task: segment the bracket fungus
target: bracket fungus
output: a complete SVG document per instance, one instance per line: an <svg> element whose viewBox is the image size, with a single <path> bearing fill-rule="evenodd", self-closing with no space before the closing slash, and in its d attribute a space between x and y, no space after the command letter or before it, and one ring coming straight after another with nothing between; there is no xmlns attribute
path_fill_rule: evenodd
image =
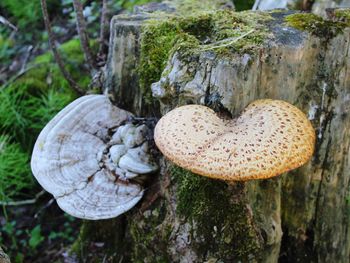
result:
<svg viewBox="0 0 350 263"><path fill-rule="evenodd" d="M134 178L140 175L154 172L159 168L152 161L148 149L147 135L150 131L146 125L135 125L129 122L133 114L115 107L105 95L87 95L76 100L67 106L50 121L41 132L34 146L31 163L32 170L35 177L44 189L53 194L59 206L66 212L76 217L95 220L115 217L132 208L143 197L143 187Z"/></svg>
<svg viewBox="0 0 350 263"><path fill-rule="evenodd" d="M154 136L155 142L159 149L165 156L176 164L195 173L209 177L231 181L244 181L254 179L263 179L273 177L301 166L309 160L313 154L315 143L315 132L310 122L302 111L289 103L279 100L264 99L251 102L237 118L228 120L220 118L214 111L207 107L199 105L192 105L182 106L169 112L160 119L156 126Z"/></svg>

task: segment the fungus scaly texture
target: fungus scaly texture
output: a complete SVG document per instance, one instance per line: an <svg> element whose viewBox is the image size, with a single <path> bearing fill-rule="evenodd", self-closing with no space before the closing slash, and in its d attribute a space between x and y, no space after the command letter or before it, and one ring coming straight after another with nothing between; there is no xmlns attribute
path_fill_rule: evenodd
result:
<svg viewBox="0 0 350 263"><path fill-rule="evenodd" d="M310 122L299 109L284 101L264 99L256 101L247 106L241 115L237 119L225 120L220 118L209 108L199 105L189 105L176 108L161 118L155 129L155 142L162 153L176 164L197 174L219 179L243 181L253 179L261 179L273 177L298 167L307 162L313 154L315 142L315 132Z"/></svg>

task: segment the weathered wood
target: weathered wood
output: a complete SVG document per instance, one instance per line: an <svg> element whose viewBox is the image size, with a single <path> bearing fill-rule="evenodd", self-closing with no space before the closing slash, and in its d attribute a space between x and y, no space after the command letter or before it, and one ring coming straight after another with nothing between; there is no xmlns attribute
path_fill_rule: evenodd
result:
<svg viewBox="0 0 350 263"><path fill-rule="evenodd" d="M293 262L349 262L350 250L350 226L348 197L350 174L349 170L350 124L349 106L350 94L350 29L342 22L341 26L335 22L311 24L304 31L287 24L286 16L292 13L274 12L262 16L254 12L240 19L240 30L251 23L255 31L238 40L208 44L203 37L199 45L179 50L171 55L159 81L152 84L153 95L160 103L160 110L162 114L177 106L190 103L206 104L235 116L251 101L261 98L283 99L301 108L313 123L318 136L317 147L313 160L303 167L274 179L230 185L219 181L202 178L175 167L170 168L168 162L161 158L161 171L149 185L147 195L139 206L124 217L119 217L120 226L115 235L124 240L111 248L116 254L113 258L116 262L219 262ZM138 65L144 16L114 18L112 25L111 48L107 70L107 89L121 105L136 113L153 114L143 100L138 84L139 78ZM106 238L102 234L97 241L108 243L110 238ZM214 47L224 43L228 46L220 49ZM258 35L263 41L254 42ZM200 29L210 35L210 30ZM248 16L252 22L247 22Z"/></svg>
<svg viewBox="0 0 350 263"><path fill-rule="evenodd" d="M5 253L1 247L0 248L0 263L10 263L10 259L6 253L5 255Z"/></svg>
<svg viewBox="0 0 350 263"><path fill-rule="evenodd" d="M348 0L316 0L312 6L312 11L313 13L325 16L326 14L326 9L329 8L349 8L350 6L350 1Z"/></svg>
<svg viewBox="0 0 350 263"><path fill-rule="evenodd" d="M144 92L140 89L138 72L139 68L141 37L142 26L148 26L144 24L147 20L154 19L162 20L168 18L167 14L187 13L195 11L191 9L204 10L213 10L216 8L233 8L233 4L229 0L205 1L192 1L192 8L191 1L181 0L176 1L165 1L162 3L155 3L135 8L135 14L132 16L124 15L114 16L111 21L110 42L106 72L105 91L112 96L110 97L115 101L117 105L127 110L131 110L138 115L152 114L157 113L157 104L150 105L145 103ZM156 15L151 15L156 12Z"/></svg>
<svg viewBox="0 0 350 263"><path fill-rule="evenodd" d="M278 8L287 8L297 10L303 10L307 11L311 10L314 13L319 15L326 16L326 9L331 8L346 8L350 7L350 0L339 0L341 1L331 0L287 0L278 1L272 0L256 0L254 5L253 10L270 10Z"/></svg>

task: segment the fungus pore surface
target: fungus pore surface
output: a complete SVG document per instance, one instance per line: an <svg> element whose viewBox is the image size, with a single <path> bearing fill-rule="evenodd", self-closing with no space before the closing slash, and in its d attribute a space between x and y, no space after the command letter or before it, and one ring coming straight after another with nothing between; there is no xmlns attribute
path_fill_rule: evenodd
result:
<svg viewBox="0 0 350 263"><path fill-rule="evenodd" d="M273 177L298 167L307 162L313 154L315 142L315 132L310 122L302 111L287 102L276 100L265 99L256 101L247 106L238 118L227 120L219 118L216 113L209 108L199 105L188 105L174 109L161 118L156 127L154 136L157 146L164 155L176 164L197 174L220 179L242 181L253 179L261 179Z"/></svg>

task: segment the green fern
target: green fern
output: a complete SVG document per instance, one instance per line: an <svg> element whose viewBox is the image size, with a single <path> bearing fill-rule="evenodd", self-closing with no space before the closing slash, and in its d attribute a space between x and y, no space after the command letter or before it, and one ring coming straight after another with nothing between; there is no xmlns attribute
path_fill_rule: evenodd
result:
<svg viewBox="0 0 350 263"><path fill-rule="evenodd" d="M17 135L22 135L27 124L27 120L23 117L23 110L20 106L23 99L24 95L23 91L19 90L17 91L9 87L0 91L0 130L14 137Z"/></svg>
<svg viewBox="0 0 350 263"><path fill-rule="evenodd" d="M25 114L27 121L29 119L28 128L36 132L36 133L40 131L44 126L47 123L65 106L72 100L72 96L53 90L49 90L48 93L43 95L39 97L30 97L22 104L25 109L24 115Z"/></svg>
<svg viewBox="0 0 350 263"><path fill-rule="evenodd" d="M32 177L29 164L29 158L28 154L24 152L21 148L19 144L15 143L11 143L9 137L5 135L0 135L0 201L7 201L19 198L24 197L29 194L31 189L33 189L34 183L33 177Z"/></svg>

